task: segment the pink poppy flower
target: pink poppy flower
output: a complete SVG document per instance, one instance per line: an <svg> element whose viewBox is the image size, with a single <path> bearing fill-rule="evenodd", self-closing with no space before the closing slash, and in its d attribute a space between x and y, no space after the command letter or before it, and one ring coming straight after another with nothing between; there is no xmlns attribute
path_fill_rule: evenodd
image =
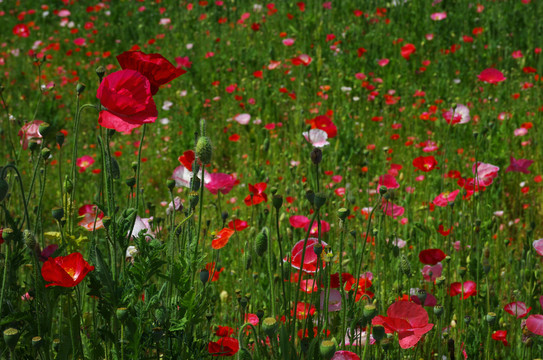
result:
<svg viewBox="0 0 543 360"><path fill-rule="evenodd" d="M523 136L527 134L528 133L528 129L524 128L519 128L514 130L514 136Z"/></svg>
<svg viewBox="0 0 543 360"><path fill-rule="evenodd" d="M103 212L99 212L97 216L97 207L93 205L88 204L81 206L78 210L78 215L83 217L78 223L78 225L84 227L87 231L91 231L100 229L104 227L102 220L104 216Z"/></svg>
<svg viewBox="0 0 543 360"><path fill-rule="evenodd" d="M518 319L518 318L522 318L526 316L530 311L532 309L531 307L527 307L525 303L523 302L513 302L504 306L504 310Z"/></svg>
<svg viewBox="0 0 543 360"><path fill-rule="evenodd" d="M386 66L389 62L390 60L385 58L383 59L378 60L378 65L382 67Z"/></svg>
<svg viewBox="0 0 543 360"><path fill-rule="evenodd" d="M500 168L491 164L478 162L473 164L472 171L474 175L475 175L477 179L475 182L476 185L481 186L489 186L498 175L498 172Z"/></svg>
<svg viewBox="0 0 543 360"><path fill-rule="evenodd" d="M463 124L468 123L471 119L469 111L469 108L462 104L457 104L453 110L452 108L447 111L443 113L443 118L444 117L448 124Z"/></svg>
<svg viewBox="0 0 543 360"><path fill-rule="evenodd" d="M386 186L387 189L396 189L400 187L400 186L395 177L391 175L387 174L385 174L379 177L379 178L377 190L378 192L381 186Z"/></svg>
<svg viewBox="0 0 543 360"><path fill-rule="evenodd" d="M333 312L340 311L342 306L341 295L341 293L336 289L330 289L329 291L328 310L329 312ZM322 310L324 309L325 299L325 291L322 291L320 297L320 309Z"/></svg>
<svg viewBox="0 0 543 360"><path fill-rule="evenodd" d="M459 189L451 192L445 192L440 194L433 200L433 204L440 207L444 207L448 205L449 203L454 202L456 198L459 193Z"/></svg>
<svg viewBox="0 0 543 360"><path fill-rule="evenodd" d="M356 353L349 351L345 350L341 350L335 352L331 360L360 360L360 358ZM365 341L366 337L365 333L360 335L364 339L361 341ZM374 338L372 343L370 339L371 344L375 343L375 342Z"/></svg>
<svg viewBox="0 0 543 360"><path fill-rule="evenodd" d="M80 174L81 173L83 172L90 166L95 162L94 158L88 155L84 155L76 160L76 165L79 169Z"/></svg>
<svg viewBox="0 0 543 360"><path fill-rule="evenodd" d="M507 172L521 172L525 174L529 174L530 172L527 167L529 167L533 164L534 160L522 159L516 159L512 156L510 156L510 164L506 170L504 171Z"/></svg>
<svg viewBox="0 0 543 360"><path fill-rule="evenodd" d="M315 254L314 249L315 244L319 244L319 240L316 238L308 238L304 252L304 244L305 240L301 240L296 243L292 249L290 254L282 260L289 263L290 263L293 268L298 269L302 266L302 271L306 273L315 273L317 270L317 266L318 256ZM320 262L319 267L321 269L325 268L327 264L326 262ZM301 263L303 253L305 253L303 267ZM323 247L326 247L328 244L323 241L321 243Z"/></svg>
<svg viewBox="0 0 543 360"><path fill-rule="evenodd" d="M425 265L421 271L422 274L425 281L432 282L436 280L437 278L441 276L443 267L440 261L437 264L433 265Z"/></svg>
<svg viewBox="0 0 543 360"><path fill-rule="evenodd" d="M533 244L532 244L537 253L541 256L543 256L543 238L541 239L540 239L533 241ZM543 303L542 306L543 308Z"/></svg>
<svg viewBox="0 0 543 360"><path fill-rule="evenodd" d="M244 114L239 114L234 117L234 120L240 124L243 125L247 125L249 122L251 118L251 115L246 113L242 113Z"/></svg>
<svg viewBox="0 0 543 360"><path fill-rule="evenodd" d="M447 19L447 13L445 12L438 12L431 14L431 19L435 21L440 21L445 19L446 17Z"/></svg>
<svg viewBox="0 0 543 360"><path fill-rule="evenodd" d="M319 147L320 148L330 144L327 140L328 139L328 135L327 134L324 130L318 129L312 129L308 131L310 132L303 132L303 135L305 139L315 147Z"/></svg>
<svg viewBox="0 0 543 360"><path fill-rule="evenodd" d="M306 54L303 54L291 59L291 61L294 66L304 65L302 66L307 66L312 62L312 58L308 55Z"/></svg>
<svg viewBox="0 0 543 360"><path fill-rule="evenodd" d="M405 208L403 207L390 202L383 198L381 208L386 215L390 216L395 218L403 215L405 211Z"/></svg>
<svg viewBox="0 0 543 360"><path fill-rule="evenodd" d="M372 325L384 325L386 333L398 333L400 347L403 349L411 348L417 345L423 335L430 331L433 327L433 324L428 323L429 317L425 309L421 306L409 301L395 301L387 310L387 316L376 316L372 321Z"/></svg>
<svg viewBox="0 0 543 360"><path fill-rule="evenodd" d="M152 97L151 90L151 85L148 79L137 71L131 70L121 70L113 73L105 77L98 88L97 97L106 109L101 111L98 120L99 124L105 128L114 129L120 132L128 132L137 127L145 123L155 123L158 114L155 103Z"/></svg>
<svg viewBox="0 0 543 360"><path fill-rule="evenodd" d="M487 83L494 84L507 80L506 79L501 71L493 68L488 68L484 70L477 76L479 80Z"/></svg>
<svg viewBox="0 0 543 360"><path fill-rule="evenodd" d="M526 326L530 332L531 332L538 335L543 336L543 315L536 314L538 315L531 315L527 318L526 322Z"/></svg>
<svg viewBox="0 0 543 360"><path fill-rule="evenodd" d="M228 194L232 189L236 181L236 179L231 175L223 173L209 173L207 181L205 184L206 189L207 189L213 194L217 194L219 190L223 194Z"/></svg>
<svg viewBox="0 0 543 360"><path fill-rule="evenodd" d="M20 143L25 151L28 147L29 143L31 139L36 139L38 144L41 144L42 135L39 132L39 126L45 122L38 120L34 120L34 121L24 124L22 128L19 130L18 135L21 138Z"/></svg>
<svg viewBox="0 0 543 360"><path fill-rule="evenodd" d="M282 42L285 46L290 46L294 45L295 41L294 39L290 38L285 38L287 39L283 39Z"/></svg>

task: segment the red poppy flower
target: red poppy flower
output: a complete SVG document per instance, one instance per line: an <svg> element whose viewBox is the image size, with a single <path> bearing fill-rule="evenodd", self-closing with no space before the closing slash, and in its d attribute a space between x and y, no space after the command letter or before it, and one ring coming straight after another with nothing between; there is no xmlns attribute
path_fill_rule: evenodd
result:
<svg viewBox="0 0 543 360"><path fill-rule="evenodd" d="M0 228L0 244L3 244L4 242L4 240L2 236L3 232L3 228Z"/></svg>
<svg viewBox="0 0 543 360"><path fill-rule="evenodd" d="M219 279L220 274L224 269L224 267L221 267L221 268L217 270L215 267L215 262L211 262L213 263L207 263L205 266L205 267L208 271L210 276L210 281L213 282L218 281Z"/></svg>
<svg viewBox="0 0 543 360"><path fill-rule="evenodd" d="M341 351L336 351L331 359L332 360L360 360L360 357L355 353L350 351L344 350L339 350Z"/></svg>
<svg viewBox="0 0 543 360"><path fill-rule="evenodd" d="M429 317L425 309L421 306L409 301L395 301L387 310L387 317L379 315L372 320L372 325L384 325L386 333L398 333L400 347L404 349L414 347L423 336L433 328L433 324L428 323Z"/></svg>
<svg viewBox="0 0 543 360"><path fill-rule="evenodd" d="M531 315L527 318L526 322L526 326L530 332L531 332L538 335L543 336L543 315L536 314L538 315Z"/></svg>
<svg viewBox="0 0 543 360"><path fill-rule="evenodd" d="M503 73L500 71L496 69L492 68L488 68L484 70L478 75L477 76L480 81L486 82L492 84L498 83L503 81L506 80Z"/></svg>
<svg viewBox="0 0 543 360"><path fill-rule="evenodd" d="M248 206L254 205L258 204L262 202L267 202L267 196L264 192L267 186L267 184L263 182L262 183L258 183L254 185L254 186L250 184L248 185L249 189L249 192L253 195L248 195L244 200L245 204Z"/></svg>
<svg viewBox="0 0 543 360"><path fill-rule="evenodd" d="M514 302L508 304L504 306L504 310L517 318L522 318L526 316L530 311L533 308L529 307L527 308L526 304L523 302Z"/></svg>
<svg viewBox="0 0 543 360"><path fill-rule="evenodd" d="M221 337L227 337L233 334L234 330L233 328L226 326L222 326L218 325L215 331L215 335Z"/></svg>
<svg viewBox="0 0 543 360"><path fill-rule="evenodd" d="M308 55L306 54L302 54L292 59L291 60L292 64L296 66L303 65L303 66L307 66L312 62L312 58Z"/></svg>
<svg viewBox="0 0 543 360"><path fill-rule="evenodd" d="M238 219L234 219L236 220L233 220L228 223L228 227L233 230L238 232L243 230L247 228L248 226L248 225L247 221L243 221Z"/></svg>
<svg viewBox="0 0 543 360"><path fill-rule="evenodd" d="M136 70L148 79L151 85L151 94L155 96L160 86L165 84L185 73L187 71L181 68L177 68L161 55L159 54L146 54L140 51L126 51L116 57L123 70L126 69Z"/></svg>
<svg viewBox="0 0 543 360"><path fill-rule="evenodd" d="M438 164L434 156L430 156L424 157L425 156L421 156L416 158L413 160L413 165L418 169L424 172L428 172L434 169Z"/></svg>
<svg viewBox="0 0 543 360"><path fill-rule="evenodd" d="M429 265L435 265L439 262L445 259L446 255L442 250L438 249L425 249L427 250L422 250L419 254L419 259L421 263Z"/></svg>
<svg viewBox="0 0 543 360"><path fill-rule="evenodd" d="M94 270L94 266L91 266L84 260L82 255L78 252L63 257L49 258L42 266L41 273L44 280L51 283L46 285L46 287L52 286L73 287L79 284L85 277L87 273Z"/></svg>
<svg viewBox="0 0 543 360"><path fill-rule="evenodd" d="M405 58L403 59L409 60L411 55L416 52L416 48L413 44L409 43L408 43L401 48L401 56Z"/></svg>
<svg viewBox="0 0 543 360"><path fill-rule="evenodd" d="M306 121L307 124L310 124L312 129L318 129L322 130L326 132L328 136L328 138L332 138L336 136L337 136L337 128L336 126L328 116L323 115L319 115L313 119L307 120Z"/></svg>
<svg viewBox="0 0 543 360"><path fill-rule="evenodd" d="M315 306L312 305L308 303L305 303L299 302L296 307L296 309L292 309L291 312L291 316L294 316L295 311L296 312L295 317L296 315L296 319L306 319L309 315L313 316L316 310Z"/></svg>
<svg viewBox="0 0 543 360"><path fill-rule="evenodd" d="M156 121L158 113L153 99L151 93L151 86L148 79L137 71L131 70L122 70L111 74L105 77L99 87L97 93L97 97L101 103L107 110L101 110L98 121L101 126L121 132L127 132L145 123L152 123Z"/></svg>
<svg viewBox="0 0 543 360"><path fill-rule="evenodd" d="M493 333L491 337L492 337L493 340L500 341L502 342L504 346L509 346L509 344L506 339L507 333L507 331L505 330L498 330Z"/></svg>
<svg viewBox="0 0 543 360"><path fill-rule="evenodd" d="M320 242L317 238L308 238L305 250L304 262L302 270L306 273L315 273L317 270L317 265L318 257L314 251L314 246ZM290 256L285 258L283 262L290 262L291 266L299 270L302 265L301 263L302 259L302 255L304 252L304 244L305 240L301 240L296 243L292 249ZM320 264L320 268L322 269L327 266L325 261ZM322 240L322 247L329 245Z"/></svg>
<svg viewBox="0 0 543 360"><path fill-rule="evenodd" d="M453 228L453 226L452 225L449 229L445 229L443 225L444 224L440 224L437 231L443 236L448 236L452 230Z"/></svg>
<svg viewBox="0 0 543 360"><path fill-rule="evenodd" d="M195 159L196 159L195 154L193 150L187 150L189 151L184 151L183 155L179 156L178 159L185 168L192 172L192 166Z"/></svg>
<svg viewBox="0 0 543 360"><path fill-rule="evenodd" d="M476 283L472 281L467 281L463 283L463 284L459 282L452 283L450 286L450 296L454 297L455 296L461 294L463 289L463 299L466 299L477 294Z"/></svg>
<svg viewBox="0 0 543 360"><path fill-rule="evenodd" d="M212 248L215 249L220 249L224 247L228 242L230 238L234 233L234 230L233 230L229 228L223 228L216 236L216 237L212 242Z"/></svg>
<svg viewBox="0 0 543 360"><path fill-rule="evenodd" d="M216 342L210 342L208 345L208 352L213 356L234 356L239 350L239 343L237 339L229 337L222 337Z"/></svg>

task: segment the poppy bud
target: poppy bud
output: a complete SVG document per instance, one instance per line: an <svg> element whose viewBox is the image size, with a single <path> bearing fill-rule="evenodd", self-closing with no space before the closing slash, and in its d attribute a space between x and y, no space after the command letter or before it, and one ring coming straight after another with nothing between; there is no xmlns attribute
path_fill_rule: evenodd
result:
<svg viewBox="0 0 543 360"><path fill-rule="evenodd" d="M175 187L175 180L171 179L168 179L166 183L169 190L172 191Z"/></svg>
<svg viewBox="0 0 543 360"><path fill-rule="evenodd" d="M33 234L28 230L24 230L23 235L23 239L26 245L29 249L34 250L36 245L36 240Z"/></svg>
<svg viewBox="0 0 543 360"><path fill-rule="evenodd" d="M379 190L379 194L382 196L383 196L387 193L388 189L387 187L383 185L384 186L380 186Z"/></svg>
<svg viewBox="0 0 543 360"><path fill-rule="evenodd" d="M206 284L209 279L209 271L206 269L202 269L199 274L200 280L203 284Z"/></svg>
<svg viewBox="0 0 543 360"><path fill-rule="evenodd" d="M195 153L197 157L201 162L203 165L207 165L211 162L212 154L212 146L211 142L209 138L205 136L202 136L198 138L198 139L195 150Z"/></svg>
<svg viewBox="0 0 543 360"><path fill-rule="evenodd" d="M36 336L32 338L32 345L35 350L39 350L43 344L43 340L40 336Z"/></svg>
<svg viewBox="0 0 543 360"><path fill-rule="evenodd" d="M318 165L322 160L322 151L320 148L314 147L311 152L310 154L313 164Z"/></svg>
<svg viewBox="0 0 543 360"><path fill-rule="evenodd" d="M439 318L440 318L443 313L444 309L443 310L443 306L439 305L435 305L433 311L434 309L434 313L438 319Z"/></svg>
<svg viewBox="0 0 543 360"><path fill-rule="evenodd" d="M38 128L38 132L43 136L41 137L46 137L50 130L50 126L48 123L44 122L45 123L40 124Z"/></svg>
<svg viewBox="0 0 543 360"><path fill-rule="evenodd" d="M32 152L36 151L39 147L39 145L36 139L31 139L29 142L29 147L28 147Z"/></svg>
<svg viewBox="0 0 543 360"><path fill-rule="evenodd" d="M134 177L130 177L126 179L125 182L128 187L133 188L136 184L136 178Z"/></svg>
<svg viewBox="0 0 543 360"><path fill-rule="evenodd" d="M221 213L221 217L224 223L227 220L229 215L228 212L224 211Z"/></svg>
<svg viewBox="0 0 543 360"><path fill-rule="evenodd" d="M277 330L277 321L272 317L268 317L263 320L262 325L262 329L266 335L270 337L271 339L272 335L274 335Z"/></svg>
<svg viewBox="0 0 543 360"><path fill-rule="evenodd" d="M310 189L306 191L306 198L310 203L312 205L314 204L315 194L313 190Z"/></svg>
<svg viewBox="0 0 543 360"><path fill-rule="evenodd" d="M5 330L4 329L3 336L4 340L9 349L12 351L14 350L17 344L20 334L18 330L14 328L9 328Z"/></svg>
<svg viewBox="0 0 543 360"><path fill-rule="evenodd" d="M409 261L405 255L402 255L400 261L400 267L402 272L408 277L412 276L411 275L411 265Z"/></svg>
<svg viewBox="0 0 543 360"><path fill-rule="evenodd" d="M268 233L269 231L267 227L264 227L261 232L257 235L255 243L255 252L256 252L258 256L263 256L266 251L268 247Z"/></svg>
<svg viewBox="0 0 543 360"><path fill-rule="evenodd" d="M322 244L321 244L318 242L313 245L313 250L315 254L315 255L320 256L322 252L323 248Z"/></svg>
<svg viewBox="0 0 543 360"><path fill-rule="evenodd" d="M10 241L14 240L15 237L14 232L11 228L3 228L2 233L2 238L6 241L10 242Z"/></svg>
<svg viewBox="0 0 543 360"><path fill-rule="evenodd" d="M227 292L223 290L219 295L219 298L222 303L225 303L228 299L229 295L228 292Z"/></svg>
<svg viewBox="0 0 543 360"><path fill-rule="evenodd" d="M379 324L380 325L375 325L372 327L373 335L374 339L377 341L381 341L385 336L385 330L384 326Z"/></svg>
<svg viewBox="0 0 543 360"><path fill-rule="evenodd" d="M336 344L334 341L330 340L325 340L321 342L320 347L320 353L323 359L328 360L330 360L334 355L336 351Z"/></svg>
<svg viewBox="0 0 543 360"><path fill-rule="evenodd" d="M315 194L314 203L315 206L317 210L321 208L326 202L327 198L327 196L325 193L321 192Z"/></svg>
<svg viewBox="0 0 543 360"><path fill-rule="evenodd" d="M55 207L51 210L52 216L56 221L61 222L61 221L64 216L64 209L61 207Z"/></svg>
<svg viewBox="0 0 543 360"><path fill-rule="evenodd" d="M469 325L471 321L471 317L469 316L465 316L464 319L464 324L465 322L466 326L470 326Z"/></svg>
<svg viewBox="0 0 543 360"><path fill-rule="evenodd" d="M64 143L65 137L64 133L60 132L59 131L56 135L56 142L59 147L62 147L63 143Z"/></svg>
<svg viewBox="0 0 543 360"><path fill-rule="evenodd" d="M129 314L129 313L128 309L124 307L121 307L116 309L116 316L119 321L123 322L128 318Z"/></svg>
<svg viewBox="0 0 543 360"><path fill-rule="evenodd" d="M282 207L283 202L283 198L282 195L276 194L274 194L272 198L272 203L275 209L278 210Z"/></svg>
<svg viewBox="0 0 543 360"><path fill-rule="evenodd" d="M427 293L426 290L422 289L419 289L417 293L417 296L422 306L424 306L427 297Z"/></svg>
<svg viewBox="0 0 543 360"><path fill-rule="evenodd" d="M76 89L77 95L81 95L84 91L86 87L86 85L82 83L78 83L76 86Z"/></svg>
<svg viewBox="0 0 543 360"><path fill-rule="evenodd" d="M248 299L245 297L241 297L239 301L240 306L245 310L248 304Z"/></svg>
<svg viewBox="0 0 543 360"><path fill-rule="evenodd" d="M341 221L345 221L345 219L349 216L350 212L350 210L345 208L340 208L338 211L338 217L339 217Z"/></svg>
<svg viewBox="0 0 543 360"><path fill-rule="evenodd" d="M8 193L9 189L9 185L7 181L4 179L0 179L0 201L3 201L6 197Z"/></svg>
<svg viewBox="0 0 543 360"><path fill-rule="evenodd" d="M106 69L102 66L98 66L95 71L97 75L99 78L100 82L101 82L106 72Z"/></svg>

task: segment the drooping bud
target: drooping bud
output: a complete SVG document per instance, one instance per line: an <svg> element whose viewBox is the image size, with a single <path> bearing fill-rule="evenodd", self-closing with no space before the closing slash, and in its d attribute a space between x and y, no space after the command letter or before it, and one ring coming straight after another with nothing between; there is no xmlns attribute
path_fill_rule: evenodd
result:
<svg viewBox="0 0 543 360"><path fill-rule="evenodd" d="M311 161L314 163L312 164L318 165L322 160L322 151L320 148L314 147L311 152L310 154L311 158Z"/></svg>
<svg viewBox="0 0 543 360"><path fill-rule="evenodd" d="M86 85L82 83L79 83L76 85L76 89L77 95L81 95L84 91L86 89Z"/></svg>

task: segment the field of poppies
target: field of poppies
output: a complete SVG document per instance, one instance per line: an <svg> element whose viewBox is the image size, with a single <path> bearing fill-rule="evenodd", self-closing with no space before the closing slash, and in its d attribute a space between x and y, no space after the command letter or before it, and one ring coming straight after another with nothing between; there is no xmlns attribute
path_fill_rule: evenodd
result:
<svg viewBox="0 0 543 360"><path fill-rule="evenodd" d="M58 1L0 0L0 19L3 29L0 45L0 331L1 359L209 359L216 356L243 359L534 359L543 356L543 138L542 125L543 53L543 5L537 0L489 1L284 1L208 0Z"/></svg>

